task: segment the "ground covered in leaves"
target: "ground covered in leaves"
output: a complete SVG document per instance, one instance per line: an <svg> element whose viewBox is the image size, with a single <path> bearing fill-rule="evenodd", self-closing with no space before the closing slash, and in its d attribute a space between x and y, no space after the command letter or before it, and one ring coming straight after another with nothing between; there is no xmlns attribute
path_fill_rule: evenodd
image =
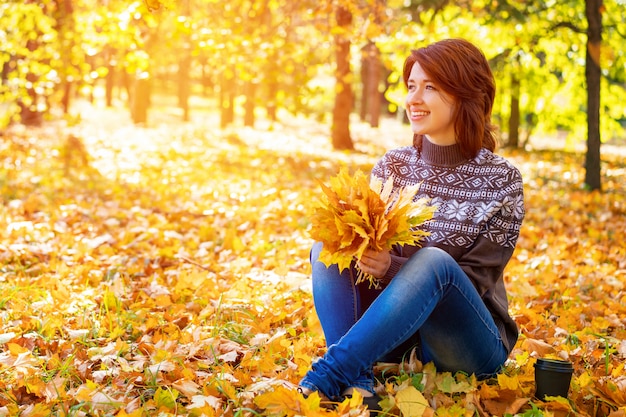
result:
<svg viewBox="0 0 626 417"><path fill-rule="evenodd" d="M333 152L324 126L300 120L255 129L212 130L210 122L133 127L122 113L90 109L82 123L71 128L55 122L38 129L11 128L0 139L0 416L145 416L366 415L357 398L329 411L320 408L315 395L306 400L292 388L324 349L324 340L312 306L308 275L309 207L321 191L316 180L326 180L343 166L368 171L387 146L400 142L405 131L385 144L383 136L401 130L354 127L357 153ZM583 155L552 151L528 153L503 151L522 171L526 182L527 216L516 253L506 272L512 311L523 333L502 375L482 383L469 376L438 373L431 365L409 360L402 365L382 365L377 369L388 415L437 416L622 416L626 415L626 196L624 156L606 154L603 166L605 193L589 193L581 190ZM571 359L575 369L568 400L557 396L544 402L534 397L534 362L538 356Z"/></svg>

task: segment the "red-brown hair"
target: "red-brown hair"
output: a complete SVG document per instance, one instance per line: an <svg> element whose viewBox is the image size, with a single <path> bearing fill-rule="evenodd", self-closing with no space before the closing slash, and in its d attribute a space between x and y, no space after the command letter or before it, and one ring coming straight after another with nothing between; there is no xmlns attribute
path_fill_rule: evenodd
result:
<svg viewBox="0 0 626 417"><path fill-rule="evenodd" d="M463 39L446 39L412 51L410 56L406 59L403 70L404 83L408 86L408 80L413 66L416 61L437 86L454 98L457 104L454 121L456 137L463 153L469 158L475 157L482 147L494 151L496 147L496 138L495 127L491 122L491 115L495 94L495 81L487 60L481 50L471 43ZM421 147L422 135L415 135L414 140L415 145Z"/></svg>

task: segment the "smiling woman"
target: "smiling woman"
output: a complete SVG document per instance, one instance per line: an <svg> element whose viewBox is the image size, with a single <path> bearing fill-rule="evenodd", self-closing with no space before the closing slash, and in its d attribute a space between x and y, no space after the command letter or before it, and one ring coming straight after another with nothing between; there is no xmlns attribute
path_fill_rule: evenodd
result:
<svg viewBox="0 0 626 417"><path fill-rule="evenodd" d="M427 198L438 207L432 220L421 226L428 234L421 246L413 245L396 246L390 250L365 250L361 258L342 272L337 265L326 266L321 260L322 244L316 243L311 252L314 303L326 338L327 350L300 382L300 390L305 396L317 391L323 397L336 401L357 391L367 398L366 403L370 409L380 409L374 387L372 367L377 360L397 361L413 349L420 361L434 363L438 370L474 374L478 377L487 377L499 371L515 344L518 334L517 326L509 314L507 296L503 281L503 271L514 250L524 215L522 178L518 170L503 158L494 154L495 140L490 118L495 91L495 84L486 59L478 48L465 40L449 39L416 50L407 58L404 68L404 80L407 87L406 106L414 137L413 145L388 151L374 167L371 175L382 182L392 179L394 190L421 184L414 199ZM379 288L372 288L357 282L358 270L365 271L384 283Z"/></svg>

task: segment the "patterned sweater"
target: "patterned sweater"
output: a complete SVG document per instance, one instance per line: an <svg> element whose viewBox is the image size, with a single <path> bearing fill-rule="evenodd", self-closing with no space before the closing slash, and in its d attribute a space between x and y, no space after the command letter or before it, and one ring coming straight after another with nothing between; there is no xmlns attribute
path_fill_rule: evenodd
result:
<svg viewBox="0 0 626 417"><path fill-rule="evenodd" d="M523 186L520 172L505 159L485 149L481 150L477 156L470 160L463 156L458 145L438 146L424 138L421 151L412 146L388 151L374 168L371 174L383 180L391 175L395 176L394 185L398 187L422 183L416 198L428 197L438 208L432 220L426 223L423 228L431 233L421 245L438 247L449 253L458 263L472 281L495 320L505 345L511 351L518 337L518 328L508 312L508 301L503 278L503 271L513 253L524 215ZM406 246L393 250L391 266L385 278L389 280L397 273L402 265L420 247Z"/></svg>

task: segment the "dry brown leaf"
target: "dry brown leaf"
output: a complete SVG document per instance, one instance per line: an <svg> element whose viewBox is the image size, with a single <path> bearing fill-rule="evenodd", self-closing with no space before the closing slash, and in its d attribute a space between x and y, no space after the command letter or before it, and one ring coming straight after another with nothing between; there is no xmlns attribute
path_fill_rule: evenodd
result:
<svg viewBox="0 0 626 417"><path fill-rule="evenodd" d="M544 357L555 353L555 348L550 344L542 340L534 339L530 338L526 338L522 341L521 346L522 350L526 351L537 357Z"/></svg>

